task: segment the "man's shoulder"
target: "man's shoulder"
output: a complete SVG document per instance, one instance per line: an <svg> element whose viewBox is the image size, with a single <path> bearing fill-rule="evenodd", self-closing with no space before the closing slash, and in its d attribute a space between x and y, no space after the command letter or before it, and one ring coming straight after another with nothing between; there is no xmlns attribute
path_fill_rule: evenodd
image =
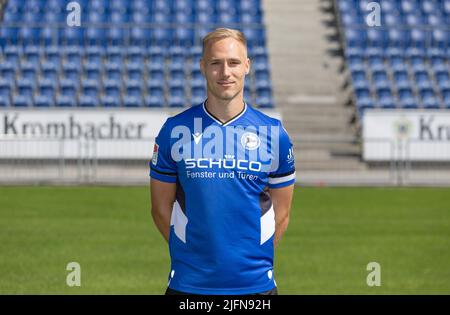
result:
<svg viewBox="0 0 450 315"><path fill-rule="evenodd" d="M280 120L276 118L272 117L258 109L252 106L248 106L250 110L251 115L262 123L272 126L282 126L282 124Z"/></svg>
<svg viewBox="0 0 450 315"><path fill-rule="evenodd" d="M185 123L193 118L198 116L200 109L201 111L202 104L198 104L190 107L168 118L166 124L169 126L177 125L178 124Z"/></svg>

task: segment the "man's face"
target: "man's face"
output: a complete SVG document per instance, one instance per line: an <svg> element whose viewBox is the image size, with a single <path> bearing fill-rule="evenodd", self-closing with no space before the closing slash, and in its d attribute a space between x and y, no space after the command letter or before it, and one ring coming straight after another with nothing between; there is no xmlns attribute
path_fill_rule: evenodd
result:
<svg viewBox="0 0 450 315"><path fill-rule="evenodd" d="M206 48L202 59L200 65L202 72L206 78L208 91L213 95L220 100L231 100L243 92L245 76L249 71L250 63L247 57L246 50L243 44L232 38L227 38L214 41Z"/></svg>

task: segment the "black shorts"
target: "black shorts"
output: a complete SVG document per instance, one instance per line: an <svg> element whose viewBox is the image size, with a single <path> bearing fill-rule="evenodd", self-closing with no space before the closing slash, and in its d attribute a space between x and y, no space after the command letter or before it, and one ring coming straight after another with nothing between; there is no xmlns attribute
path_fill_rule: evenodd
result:
<svg viewBox="0 0 450 315"><path fill-rule="evenodd" d="M198 295L196 294L188 293L174 290L168 287L166 290L165 295ZM248 294L251 295L278 295L277 288L278 287L276 287L271 290L253 294Z"/></svg>

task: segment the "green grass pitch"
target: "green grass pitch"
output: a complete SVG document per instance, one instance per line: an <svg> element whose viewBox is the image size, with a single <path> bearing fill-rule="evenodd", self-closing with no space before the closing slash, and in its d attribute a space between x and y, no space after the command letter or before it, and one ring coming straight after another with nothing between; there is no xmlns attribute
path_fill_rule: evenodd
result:
<svg viewBox="0 0 450 315"><path fill-rule="evenodd" d="M275 253L275 275L280 294L450 294L450 189L442 188L310 188L296 187L289 227ZM152 222L149 207L149 192L147 187L0 187L0 294L162 294L166 287L169 268L168 248ZM81 287L66 286L67 264L74 261L81 265ZM381 286L369 287L366 282L368 262L379 262L381 269Z"/></svg>

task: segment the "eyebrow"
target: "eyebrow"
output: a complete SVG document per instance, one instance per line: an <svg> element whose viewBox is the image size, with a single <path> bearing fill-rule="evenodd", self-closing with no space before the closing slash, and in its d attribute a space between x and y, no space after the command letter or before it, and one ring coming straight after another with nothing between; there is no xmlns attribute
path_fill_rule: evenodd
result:
<svg viewBox="0 0 450 315"><path fill-rule="evenodd" d="M227 60L237 62L241 62L241 60L236 58L230 58ZM214 58L213 58L209 60L211 61L209 62L221 61L224 59Z"/></svg>

